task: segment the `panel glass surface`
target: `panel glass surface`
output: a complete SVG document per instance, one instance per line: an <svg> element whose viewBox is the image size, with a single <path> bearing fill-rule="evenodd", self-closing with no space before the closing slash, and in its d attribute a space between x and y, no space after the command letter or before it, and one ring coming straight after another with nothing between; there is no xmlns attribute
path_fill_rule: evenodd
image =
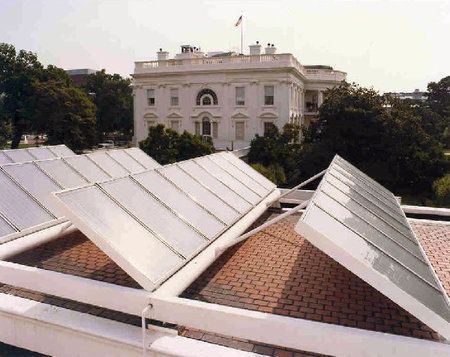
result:
<svg viewBox="0 0 450 357"><path fill-rule="evenodd" d="M439 333L448 336L448 324L450 320L450 309L442 289L414 234L409 226L397 223L406 220L398 202L389 190L379 189L376 183L366 176L360 175L357 169L342 159L335 158L315 193L305 212L300 219L296 229L302 235L353 272L364 279L392 300L412 313ZM418 309L412 309L408 295L423 305L429 312ZM338 175L343 165L350 175ZM380 202L384 202L390 209L385 208ZM398 289L402 290L406 295L399 294ZM380 193L387 191L386 196Z"/></svg>
<svg viewBox="0 0 450 357"><path fill-rule="evenodd" d="M111 178L106 172L101 169L92 161L88 157L84 155L78 155L80 156L67 157L63 159L69 163L72 167L84 177L92 183L99 182L107 180Z"/></svg>
<svg viewBox="0 0 450 357"><path fill-rule="evenodd" d="M234 177L243 183L253 191L261 197L265 197L269 192L266 188L262 186L258 181L256 181L252 178L225 159L221 154L211 155L207 157L214 162Z"/></svg>
<svg viewBox="0 0 450 357"><path fill-rule="evenodd" d="M107 152L96 152L88 155L92 160L112 177L114 178L126 176L130 173L112 158L105 153Z"/></svg>
<svg viewBox="0 0 450 357"><path fill-rule="evenodd" d="M96 234L85 233L125 270L138 281L142 283L142 274L154 284L155 284L168 274L184 260L178 256L113 201L95 185L83 189L61 193L57 195L72 212L73 216L82 220L86 227L79 227L82 231L87 228Z"/></svg>
<svg viewBox="0 0 450 357"><path fill-rule="evenodd" d="M32 154L32 156L39 160L42 160L54 158L57 157L46 147L37 147L33 148L28 148L27 151Z"/></svg>
<svg viewBox="0 0 450 357"><path fill-rule="evenodd" d="M4 165L5 164L12 163L12 160L5 154L1 151L0 152L0 166Z"/></svg>
<svg viewBox="0 0 450 357"><path fill-rule="evenodd" d="M153 169L161 166L159 163L149 156L144 152L140 149L135 147L134 148L130 148L125 150L125 152L135 159L137 161L143 166L147 169Z"/></svg>
<svg viewBox="0 0 450 357"><path fill-rule="evenodd" d="M123 150L110 150L106 153L118 162L130 172L133 173L138 173L144 171L146 168L134 159Z"/></svg>
<svg viewBox="0 0 450 357"><path fill-rule="evenodd" d="M214 194L176 165L169 165L157 170L158 171L192 197L203 206L225 223L230 224L234 222L241 214L232 208L219 197Z"/></svg>
<svg viewBox="0 0 450 357"><path fill-rule="evenodd" d="M144 187L168 206L187 222L196 228L209 239L216 237L225 227L220 221L195 202L179 189L156 172L154 171L149 171L143 173L134 175L134 178Z"/></svg>
<svg viewBox="0 0 450 357"><path fill-rule="evenodd" d="M16 230L5 220L0 216L0 237L3 237L9 234L16 232Z"/></svg>
<svg viewBox="0 0 450 357"><path fill-rule="evenodd" d="M58 157L65 157L77 155L74 152L65 145L56 145L54 146L49 146L48 148Z"/></svg>
<svg viewBox="0 0 450 357"><path fill-rule="evenodd" d="M257 181L267 189L269 190L273 190L276 186L274 183L269 180L264 176L254 169L249 165L245 163L239 158L234 155L234 154L227 152L223 154L223 157L229 161L234 165Z"/></svg>
<svg viewBox="0 0 450 357"><path fill-rule="evenodd" d="M56 217L61 217L62 215L57 207L51 194L53 192L59 191L63 188L59 186L43 172L33 163L22 163L24 164L10 165L3 166L3 168L7 173L36 199L48 210Z"/></svg>
<svg viewBox="0 0 450 357"><path fill-rule="evenodd" d="M210 190L220 197L229 205L238 211L242 214L248 211L253 206L245 200L235 192L225 185L220 181L213 176L200 166L192 161L185 161L176 164L181 168L187 173L191 175L202 184Z"/></svg>
<svg viewBox="0 0 450 357"><path fill-rule="evenodd" d="M49 175L65 189L69 188L73 188L86 185L89 182L86 180L65 162L62 159L58 158L56 159L41 161L37 161L36 164Z"/></svg>
<svg viewBox="0 0 450 357"><path fill-rule="evenodd" d="M15 163L21 163L36 160L27 150L23 149L15 149L11 150L4 150L3 152Z"/></svg>
<svg viewBox="0 0 450 357"><path fill-rule="evenodd" d="M147 192L137 183L129 177L123 178L101 184L102 189L103 188L127 210L159 237L163 239L167 244L184 257L190 257L200 249L208 241L187 224L178 218L175 214L165 207L156 199Z"/></svg>
<svg viewBox="0 0 450 357"><path fill-rule="evenodd" d="M228 173L206 157L201 158L193 160L221 181L227 186L236 192L242 197L253 205L257 204L261 199L257 194L252 191L241 182L236 179Z"/></svg>
<svg viewBox="0 0 450 357"><path fill-rule="evenodd" d="M4 172L0 171L0 212L12 223L21 230L27 228L35 226L52 220L55 218L47 212L7 176Z"/></svg>

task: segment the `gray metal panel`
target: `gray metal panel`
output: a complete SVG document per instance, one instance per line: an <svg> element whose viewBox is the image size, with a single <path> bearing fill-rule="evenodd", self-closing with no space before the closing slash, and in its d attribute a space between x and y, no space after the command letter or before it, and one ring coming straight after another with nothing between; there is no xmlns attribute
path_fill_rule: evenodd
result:
<svg viewBox="0 0 450 357"><path fill-rule="evenodd" d="M48 146L49 150L50 150L58 157L65 157L77 155L74 152L65 145L55 145L53 146Z"/></svg>
<svg viewBox="0 0 450 357"><path fill-rule="evenodd" d="M14 163L21 163L36 160L26 149L14 149L10 150L4 150L3 153L7 155Z"/></svg>
<svg viewBox="0 0 450 357"><path fill-rule="evenodd" d="M51 195L52 192L60 191L63 188L59 186L32 162L27 163L6 165L2 168L17 182L26 190L49 211L56 217L62 217L62 215L58 209Z"/></svg>
<svg viewBox="0 0 450 357"><path fill-rule="evenodd" d="M27 151L34 157L39 160L42 160L54 158L56 157L56 155L52 153L52 151L46 147L36 147L32 148L28 148Z"/></svg>
<svg viewBox="0 0 450 357"><path fill-rule="evenodd" d="M135 181L128 177L127 177L103 183L99 185L127 210L167 244L176 252L185 257L192 257L197 251L208 241L192 228L181 220L172 212L146 191Z"/></svg>
<svg viewBox="0 0 450 357"><path fill-rule="evenodd" d="M50 160L38 161L34 162L51 177L57 182L65 189L69 188L73 188L81 186L88 184L88 181L85 179L64 161L61 158L52 159Z"/></svg>
<svg viewBox="0 0 450 357"><path fill-rule="evenodd" d="M99 182L107 180L111 178L108 174L99 167L85 155L78 155L80 156L65 157L64 160L78 172L84 177L92 183Z"/></svg>
<svg viewBox="0 0 450 357"><path fill-rule="evenodd" d="M0 151L0 166L3 166L1 165L12 163L12 161L7 155L2 152L4 151Z"/></svg>
<svg viewBox="0 0 450 357"><path fill-rule="evenodd" d="M143 171L147 169L137 161L131 156L124 151L123 149L118 149L120 150L110 150L106 152L110 156L128 170L129 172L134 173L138 173Z"/></svg>
<svg viewBox="0 0 450 357"><path fill-rule="evenodd" d="M296 227L297 232L363 279L428 325L447 338L450 336L450 309L446 295L410 226L407 222L398 202L393 194L384 188L341 158L336 157L333 161Z"/></svg>
<svg viewBox="0 0 450 357"><path fill-rule="evenodd" d="M53 220L55 218L47 212L30 196L7 176L7 174L0 170L0 212L12 223L20 230L31 227Z"/></svg>
<svg viewBox="0 0 450 357"><path fill-rule="evenodd" d="M114 160L114 159L107 155L105 151L99 151L88 155L91 160L92 160L100 167L112 177L114 178L121 177L128 175L130 173L126 169Z"/></svg>
<svg viewBox="0 0 450 357"><path fill-rule="evenodd" d="M157 168L162 166L156 161L140 149L136 147L132 148L126 149L125 152L135 159L137 161L147 169L152 169Z"/></svg>
<svg viewBox="0 0 450 357"><path fill-rule="evenodd" d="M0 237L3 237L9 234L16 232L16 229L10 225L7 221L0 216Z"/></svg>

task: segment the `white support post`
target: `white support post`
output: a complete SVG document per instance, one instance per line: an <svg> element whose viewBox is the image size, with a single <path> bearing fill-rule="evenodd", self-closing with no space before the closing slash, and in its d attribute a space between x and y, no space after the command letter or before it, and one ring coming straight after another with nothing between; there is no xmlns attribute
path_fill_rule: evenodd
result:
<svg viewBox="0 0 450 357"><path fill-rule="evenodd" d="M217 248L215 252L216 256L217 257L223 253L227 249L247 239L257 233L272 225L285 218L303 209L309 204L309 200L303 202L289 211L282 214L273 219L266 222L260 226L238 237L234 240L223 245Z"/></svg>
<svg viewBox="0 0 450 357"><path fill-rule="evenodd" d="M151 318L205 331L246 340L293 349L337 356L424 356L442 357L450 355L450 345L408 337L348 327L248 310L174 297L164 297L154 295L151 300L153 307L151 314Z"/></svg>

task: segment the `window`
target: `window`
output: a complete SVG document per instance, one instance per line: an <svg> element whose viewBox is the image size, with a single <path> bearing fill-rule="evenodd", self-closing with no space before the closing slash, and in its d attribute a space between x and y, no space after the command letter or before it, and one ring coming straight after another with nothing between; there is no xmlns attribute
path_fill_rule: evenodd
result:
<svg viewBox="0 0 450 357"><path fill-rule="evenodd" d="M170 92L170 105L173 106L177 106L179 105L178 90L179 89L171 89Z"/></svg>
<svg viewBox="0 0 450 357"><path fill-rule="evenodd" d="M196 100L196 104L197 106L204 105L218 105L218 99L216 93L210 89L202 89L198 94ZM204 104L204 100L207 96L208 97L210 98L206 100L206 103L210 103L208 104Z"/></svg>
<svg viewBox="0 0 450 357"><path fill-rule="evenodd" d="M204 95L201 100L201 105L204 106L208 106L212 104L211 96L207 95Z"/></svg>
<svg viewBox="0 0 450 357"><path fill-rule="evenodd" d="M174 131L179 132L180 128L180 121L178 120L172 120L170 123L171 127Z"/></svg>
<svg viewBox="0 0 450 357"><path fill-rule="evenodd" d="M213 122L212 124L213 138L216 139L217 139L218 135L218 124L217 122Z"/></svg>
<svg viewBox="0 0 450 357"><path fill-rule="evenodd" d="M238 140L244 140L245 136L245 123L243 122L236 122L235 125L235 139Z"/></svg>
<svg viewBox="0 0 450 357"><path fill-rule="evenodd" d="M264 86L264 105L274 105L274 86L270 85L272 86Z"/></svg>
<svg viewBox="0 0 450 357"><path fill-rule="evenodd" d="M152 121L148 120L146 121L147 125L148 128L152 127L156 125L156 122L152 120L150 120Z"/></svg>
<svg viewBox="0 0 450 357"><path fill-rule="evenodd" d="M264 122L264 135L267 135L269 131L270 132L275 126L274 123L270 122Z"/></svg>
<svg viewBox="0 0 450 357"><path fill-rule="evenodd" d="M195 122L195 135L200 135L200 124L202 123L198 122Z"/></svg>
<svg viewBox="0 0 450 357"><path fill-rule="evenodd" d="M147 89L147 100L148 106L155 106L155 90L153 89Z"/></svg>
<svg viewBox="0 0 450 357"><path fill-rule="evenodd" d="M245 105L245 87L236 87L235 90L235 101L237 106L241 106Z"/></svg>
<svg viewBox="0 0 450 357"><path fill-rule="evenodd" d="M202 121L202 135L209 136L211 136L211 123L209 119L210 118L203 118Z"/></svg>

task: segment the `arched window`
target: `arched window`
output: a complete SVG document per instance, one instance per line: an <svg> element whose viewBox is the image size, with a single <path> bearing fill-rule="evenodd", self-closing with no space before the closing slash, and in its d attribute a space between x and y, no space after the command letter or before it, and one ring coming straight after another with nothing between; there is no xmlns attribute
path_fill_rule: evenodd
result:
<svg viewBox="0 0 450 357"><path fill-rule="evenodd" d="M209 118L205 117L202 120L202 135L212 136L211 135L211 123Z"/></svg>
<svg viewBox="0 0 450 357"><path fill-rule="evenodd" d="M196 105L200 106L201 105L218 105L218 99L216 93L210 89L202 89L198 94L196 100Z"/></svg>

